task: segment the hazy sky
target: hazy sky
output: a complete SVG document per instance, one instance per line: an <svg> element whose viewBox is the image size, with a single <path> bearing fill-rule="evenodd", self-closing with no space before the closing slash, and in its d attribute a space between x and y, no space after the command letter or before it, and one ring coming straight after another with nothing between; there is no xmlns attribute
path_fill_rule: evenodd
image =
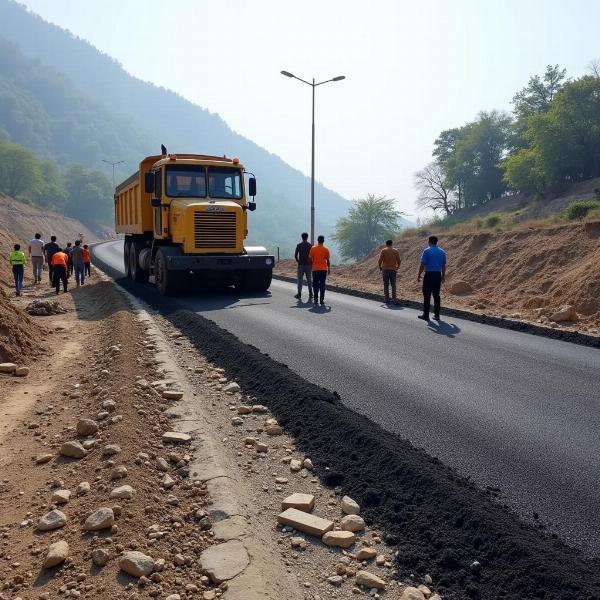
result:
<svg viewBox="0 0 600 600"><path fill-rule="evenodd" d="M42 17L71 31L118 60L130 74L168 88L222 116L231 127L309 175L310 171L310 87L279 74L285 69L305 79L325 79L344 74L347 80L317 87L316 123L317 127L316 179L350 199L372 193L396 198L400 208L415 216L413 173L430 161L433 141L441 130L472 120L480 110L510 109L510 100L532 74L541 73L547 64L561 64L574 77L585 73L589 60L600 57L600 0L368 0L232 0L225 2L194 0L20 0Z"/></svg>

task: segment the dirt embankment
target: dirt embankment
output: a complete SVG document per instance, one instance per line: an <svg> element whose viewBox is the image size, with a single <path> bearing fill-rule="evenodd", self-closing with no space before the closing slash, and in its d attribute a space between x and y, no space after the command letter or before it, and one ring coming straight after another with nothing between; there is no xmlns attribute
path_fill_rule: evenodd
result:
<svg viewBox="0 0 600 600"><path fill-rule="evenodd" d="M448 254L447 280L443 290L443 305L499 316L507 316L537 322L546 322L548 314L565 305L573 305L579 316L578 323L567 322L562 326L598 334L600 321L600 221L590 223L506 232L440 236L440 245ZM354 264L333 267L329 281L333 284L367 292L382 292L382 286L377 261L380 249L376 249L362 261ZM428 240L415 237L402 239L394 243L403 260L398 277L399 297L418 301L422 299L420 286L416 278L420 255ZM291 261L281 261L274 270L279 275L295 276L295 264Z"/></svg>

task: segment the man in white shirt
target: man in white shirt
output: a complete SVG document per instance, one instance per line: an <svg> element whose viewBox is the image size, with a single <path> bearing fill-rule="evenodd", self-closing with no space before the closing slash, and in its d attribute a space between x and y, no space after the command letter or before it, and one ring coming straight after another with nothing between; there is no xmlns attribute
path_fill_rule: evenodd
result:
<svg viewBox="0 0 600 600"><path fill-rule="evenodd" d="M41 233L36 233L33 239L29 241L28 249L33 271L34 283L37 284L41 282L44 260L44 242L41 238Z"/></svg>

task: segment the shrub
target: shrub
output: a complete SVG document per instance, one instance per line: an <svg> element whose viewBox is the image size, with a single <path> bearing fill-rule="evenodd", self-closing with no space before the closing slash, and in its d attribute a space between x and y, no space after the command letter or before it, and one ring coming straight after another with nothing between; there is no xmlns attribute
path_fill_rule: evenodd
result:
<svg viewBox="0 0 600 600"><path fill-rule="evenodd" d="M600 200L585 200L583 201L577 201L570 204L565 208L565 217L570 221L582 219L586 217L590 211L595 211L596 209L600 209Z"/></svg>
<svg viewBox="0 0 600 600"><path fill-rule="evenodd" d="M487 215L485 219L485 223L486 227L493 228L497 226L501 223L502 219L501 215L494 213L490 213L492 214Z"/></svg>

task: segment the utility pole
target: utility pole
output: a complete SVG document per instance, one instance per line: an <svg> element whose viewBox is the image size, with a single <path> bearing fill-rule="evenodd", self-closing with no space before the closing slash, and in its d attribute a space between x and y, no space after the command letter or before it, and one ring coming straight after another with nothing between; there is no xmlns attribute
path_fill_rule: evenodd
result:
<svg viewBox="0 0 600 600"><path fill-rule="evenodd" d="M311 244L314 244L315 238L315 200L314 196L315 180L315 88L320 85L330 82L337 82L345 79L345 76L338 76L331 79L316 83L314 78L312 79L312 83L298 77L287 71L281 71L281 74L287 77L296 79L312 87L312 119L311 142L311 211L310 236Z"/></svg>
<svg viewBox="0 0 600 600"><path fill-rule="evenodd" d="M112 171L113 191L115 188L115 166L117 165L125 162L124 160L114 161L110 161L102 158L102 162L106 163L112 166Z"/></svg>

